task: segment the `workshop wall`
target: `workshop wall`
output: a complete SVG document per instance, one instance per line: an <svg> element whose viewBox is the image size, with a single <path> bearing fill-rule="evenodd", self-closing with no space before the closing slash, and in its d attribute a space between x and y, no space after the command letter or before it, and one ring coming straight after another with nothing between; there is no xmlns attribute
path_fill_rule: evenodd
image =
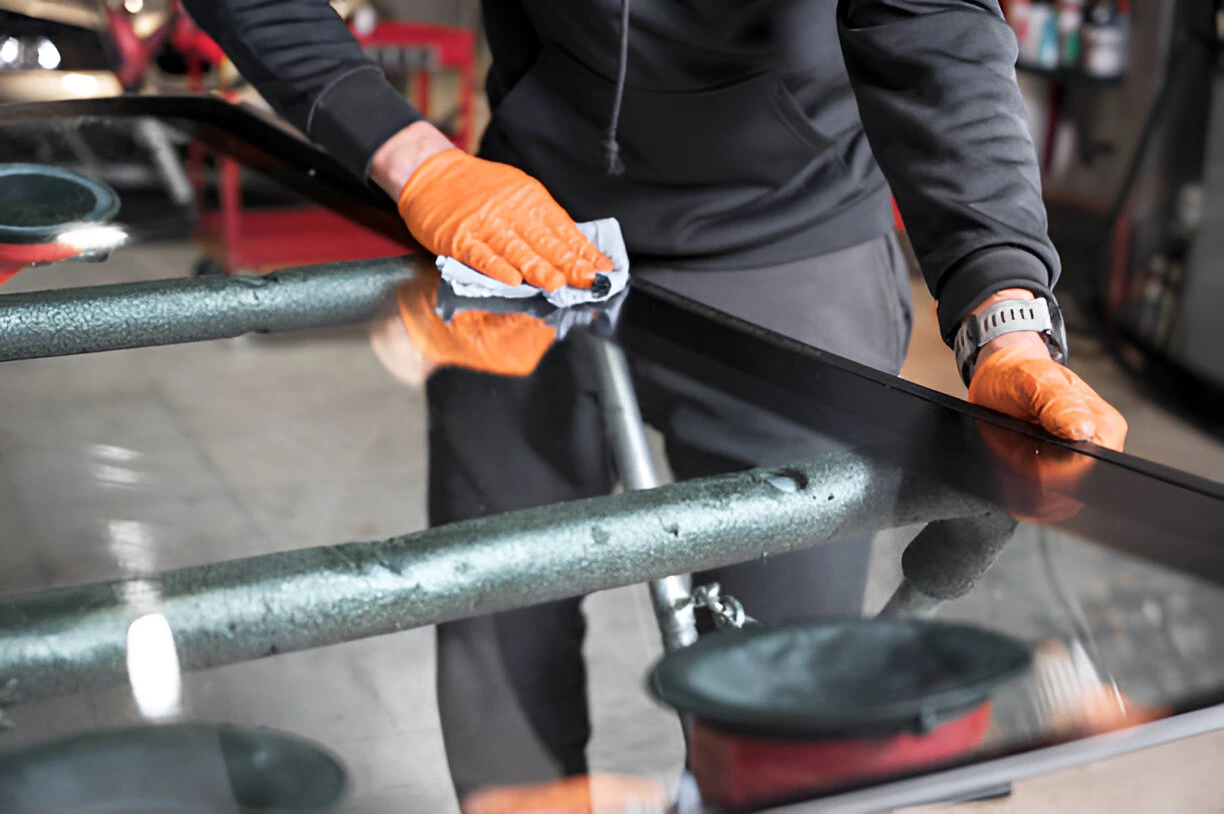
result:
<svg viewBox="0 0 1224 814"><path fill-rule="evenodd" d="M1105 213L1118 193L1142 132L1144 120L1165 80L1175 25L1177 0L1133 0L1127 12L1128 28L1124 75L1119 81L1107 81L1089 76L1082 68L1047 74L1021 68L1018 72L1019 83L1028 103L1034 138L1044 169L1044 186L1047 199Z"/></svg>

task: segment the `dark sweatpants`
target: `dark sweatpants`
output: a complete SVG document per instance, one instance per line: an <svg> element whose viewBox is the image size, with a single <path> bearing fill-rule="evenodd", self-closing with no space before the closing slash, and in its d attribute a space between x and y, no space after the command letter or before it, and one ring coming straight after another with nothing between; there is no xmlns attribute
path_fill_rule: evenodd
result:
<svg viewBox="0 0 1224 814"><path fill-rule="evenodd" d="M512 379L453 369L442 370L429 379L430 523L435 525L612 492L615 476L601 418L594 374L580 347L566 344L553 348L530 379ZM438 626L438 692L441 719L452 776L459 796L485 787L533 782L586 772L585 748L590 735L582 646L585 624L578 598ZM771 268L726 272L635 269L634 273L720 310L788 336L888 372L899 372L909 338L910 310L906 262L897 237L890 235L849 249ZM835 442L677 373L630 357L644 419L665 434L668 459L678 480L755 467L779 465L817 456ZM695 585L716 580L758 619L768 622L803 616L857 615L861 608L871 540L860 537L694 576Z"/></svg>

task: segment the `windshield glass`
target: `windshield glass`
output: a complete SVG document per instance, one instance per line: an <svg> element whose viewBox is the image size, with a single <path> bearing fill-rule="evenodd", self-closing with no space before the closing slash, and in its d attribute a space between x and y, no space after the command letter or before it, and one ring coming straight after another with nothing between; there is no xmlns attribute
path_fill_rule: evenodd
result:
<svg viewBox="0 0 1224 814"><path fill-rule="evenodd" d="M0 172L21 166L22 182L0 190L0 447L0 789L3 811L89 810L58 777L90 777L92 800L174 801L186 810L452 811L480 811L569 774L594 794L663 806L680 792L687 722L690 770L708 805L765 807L1137 726L1215 702L1224 688L1223 493L1218 483L1099 449L1052 443L1036 431L876 370L909 336L884 336L878 348L812 347L802 325L747 311L690 272L635 262L631 286L611 271L596 302L510 301L414 249L390 201L263 116L210 99L115 99L102 103L26 106L0 121ZM177 756L151 773L150 754Z"/></svg>

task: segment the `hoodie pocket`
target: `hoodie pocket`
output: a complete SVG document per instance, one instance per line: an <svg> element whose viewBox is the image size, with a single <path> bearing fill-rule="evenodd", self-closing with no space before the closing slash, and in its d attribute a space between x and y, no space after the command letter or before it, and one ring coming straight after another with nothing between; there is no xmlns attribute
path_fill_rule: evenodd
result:
<svg viewBox="0 0 1224 814"><path fill-rule="evenodd" d="M811 163L831 155L831 143L815 131L777 73L767 72L716 88L685 92L663 92L626 87L617 135L627 180L647 184L691 187L741 185L780 188ZM546 46L532 68L510 91L494 113L494 129L519 154L537 153L542 141L572 167L579 166L602 174L606 165L606 136L614 98L615 84L554 46Z"/></svg>

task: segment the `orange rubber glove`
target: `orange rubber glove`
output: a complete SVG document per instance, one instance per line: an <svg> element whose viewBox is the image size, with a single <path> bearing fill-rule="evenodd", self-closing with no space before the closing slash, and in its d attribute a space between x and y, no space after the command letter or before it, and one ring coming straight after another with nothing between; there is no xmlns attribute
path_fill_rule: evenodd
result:
<svg viewBox="0 0 1224 814"><path fill-rule="evenodd" d="M978 365L969 388L969 402L1042 426L1048 433L1067 441L1087 441L1117 451L1122 451L1128 427L1125 418L1071 370L1051 359L1042 342L1036 340L993 349ZM1068 520L1082 508L1082 504L1064 495L1085 477L1096 459L1071 450L1056 449L1002 428L979 422L979 427L992 452L1020 477L1013 487L1020 510L1012 512L1018 519L1044 523Z"/></svg>
<svg viewBox="0 0 1224 814"><path fill-rule="evenodd" d="M389 318L400 324L376 326L371 335L375 351L388 369L399 378L417 384L438 366L455 366L506 376L529 376L556 339L556 330L537 317L521 313L495 314L479 311L466 311L456 314L448 324L435 312L440 276L432 269L403 286L397 293L398 312ZM418 354L426 360L424 366L413 358ZM402 332L391 330L402 326Z"/></svg>
<svg viewBox="0 0 1224 814"><path fill-rule="evenodd" d="M596 271L611 271L613 264L582 234L566 212L536 179L511 166L475 158L455 148L430 155L411 175L399 194L398 209L410 231L430 253L449 256L507 285L526 283L552 292L568 284L586 289L594 282Z"/></svg>
<svg viewBox="0 0 1224 814"><path fill-rule="evenodd" d="M1054 436L1071 441L1088 441L1115 451L1123 449L1128 426L1125 418L1071 370L1052 360L1044 347L1012 346L996 350L977 367L969 388L969 401L1039 425Z"/></svg>

